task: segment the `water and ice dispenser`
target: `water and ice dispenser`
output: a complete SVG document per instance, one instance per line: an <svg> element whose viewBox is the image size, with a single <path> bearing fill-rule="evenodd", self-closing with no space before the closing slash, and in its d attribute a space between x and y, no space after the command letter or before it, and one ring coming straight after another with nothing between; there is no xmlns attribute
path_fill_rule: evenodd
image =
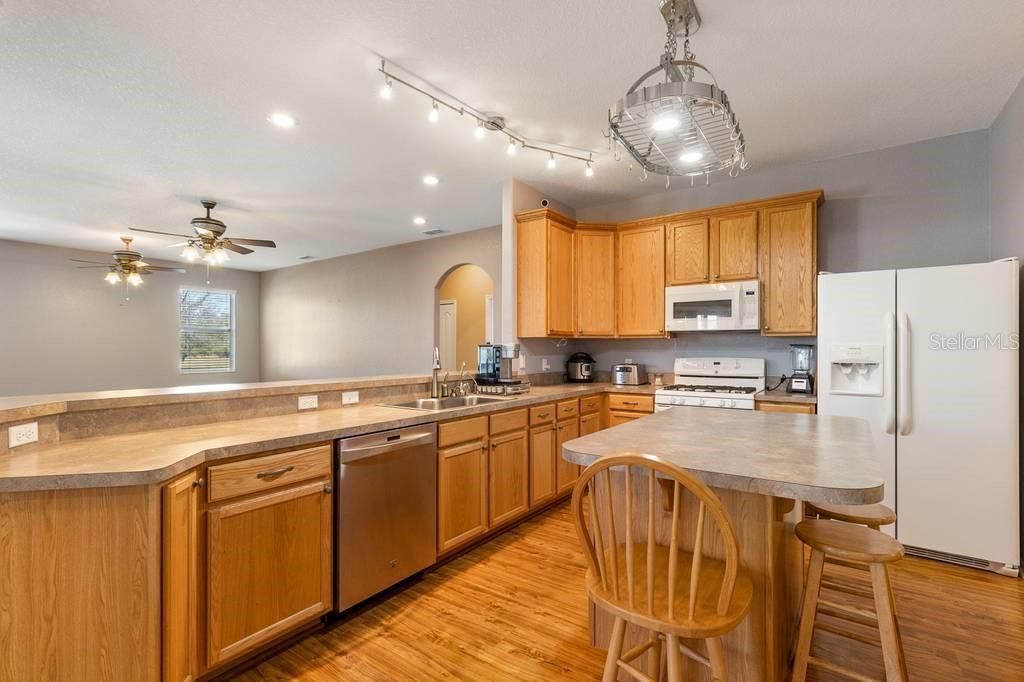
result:
<svg viewBox="0 0 1024 682"><path fill-rule="evenodd" d="M846 395L880 396L883 394L883 346L870 344L835 344L830 347L830 368L830 390L831 394Z"/></svg>

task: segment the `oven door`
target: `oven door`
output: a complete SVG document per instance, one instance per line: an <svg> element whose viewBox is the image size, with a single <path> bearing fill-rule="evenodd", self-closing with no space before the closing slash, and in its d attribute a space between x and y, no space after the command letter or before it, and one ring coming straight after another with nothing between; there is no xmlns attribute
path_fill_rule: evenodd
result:
<svg viewBox="0 0 1024 682"><path fill-rule="evenodd" d="M671 331L713 331L742 329L738 324L742 318L741 305L741 287L735 284L717 284L699 285L666 287L666 330Z"/></svg>

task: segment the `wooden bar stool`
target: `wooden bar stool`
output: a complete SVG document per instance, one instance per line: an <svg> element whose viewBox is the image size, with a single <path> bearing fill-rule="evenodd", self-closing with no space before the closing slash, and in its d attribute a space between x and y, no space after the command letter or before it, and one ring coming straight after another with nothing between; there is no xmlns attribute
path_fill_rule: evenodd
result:
<svg viewBox="0 0 1024 682"><path fill-rule="evenodd" d="M856 505L839 505L805 502L805 511L815 515L820 519L828 519L863 525L875 530L879 530L881 526L895 523L897 516L893 510L882 504Z"/></svg>
<svg viewBox="0 0 1024 682"><path fill-rule="evenodd" d="M792 682L804 682L809 665L859 680L869 680L866 676L850 669L810 655L816 615L820 605L822 613L865 625L877 625L886 673L886 680L890 682L905 682L908 678L906 664L894 608L894 599L886 565L904 557L904 548L899 542L884 533L864 526L825 520L811 520L797 523L796 534L812 550L801 612ZM819 599L825 560L832 557L866 566L870 572L875 613ZM827 628L829 632L858 639L837 628Z"/></svg>
<svg viewBox="0 0 1024 682"><path fill-rule="evenodd" d="M682 654L710 668L714 679L728 682L722 636L739 625L750 609L753 595L752 579L739 567L739 551L736 533L721 501L707 486L679 467L653 456L625 454L600 459L582 472L573 492L572 512L589 567L585 578L587 593L596 604L615 617L603 677L604 682L616 680L620 670L643 682L659 680L664 656L670 682L682 682ZM627 623L649 630L650 639L622 653ZM706 640L706 656L681 643L681 638ZM631 662L649 651L651 675L644 674ZM670 523L670 531L658 541L661 520ZM705 556L708 546L716 548L716 558ZM683 507L695 513L682 514Z"/></svg>

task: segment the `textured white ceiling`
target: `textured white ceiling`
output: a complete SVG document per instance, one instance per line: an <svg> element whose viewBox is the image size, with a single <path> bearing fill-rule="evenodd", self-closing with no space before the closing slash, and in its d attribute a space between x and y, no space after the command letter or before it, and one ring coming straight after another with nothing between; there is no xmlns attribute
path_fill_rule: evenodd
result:
<svg viewBox="0 0 1024 682"><path fill-rule="evenodd" d="M444 115L436 127L426 122L428 103L399 87L392 103L379 100L375 50L483 110L503 113L511 126L532 137L600 151L607 108L639 74L657 62L664 35L656 0L409 1L123 0L0 0L0 237L107 251L130 224L178 232L199 212L199 196L221 199L230 235L276 239L281 248L232 259L231 266L260 270L294 264L301 255L332 256L421 238L411 216L423 213L432 225L459 232L500 222L500 182L514 175L573 206L660 191L664 183L654 178L643 184L609 159L600 159L595 178L584 179L579 164L565 162L550 172L537 152L507 158L504 138L473 141L471 122ZM842 3L793 0L700 0L705 25L692 44L699 60L712 67L739 115L755 167L830 157L988 127L1024 72L1024 4L1016 0L862 0ZM280 132L265 121L273 110L289 111L300 121L296 130ZM151 257L173 255L158 238L140 237L136 244ZM438 173L443 183L431 191L419 182L425 172Z"/></svg>

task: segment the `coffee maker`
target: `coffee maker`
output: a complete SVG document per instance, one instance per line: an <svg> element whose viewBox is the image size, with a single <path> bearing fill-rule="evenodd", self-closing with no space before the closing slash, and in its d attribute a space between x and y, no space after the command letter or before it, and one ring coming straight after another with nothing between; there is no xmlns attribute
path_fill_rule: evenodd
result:
<svg viewBox="0 0 1024 682"><path fill-rule="evenodd" d="M813 394L814 390L813 384L814 358L815 346L807 344L791 344L790 349L792 358L793 374L789 380L787 388L787 393L794 393Z"/></svg>
<svg viewBox="0 0 1024 682"><path fill-rule="evenodd" d="M505 395L529 391L529 383L518 376L515 365L519 357L519 344L487 344L478 345L478 364L477 373L475 377L479 393L492 393Z"/></svg>

